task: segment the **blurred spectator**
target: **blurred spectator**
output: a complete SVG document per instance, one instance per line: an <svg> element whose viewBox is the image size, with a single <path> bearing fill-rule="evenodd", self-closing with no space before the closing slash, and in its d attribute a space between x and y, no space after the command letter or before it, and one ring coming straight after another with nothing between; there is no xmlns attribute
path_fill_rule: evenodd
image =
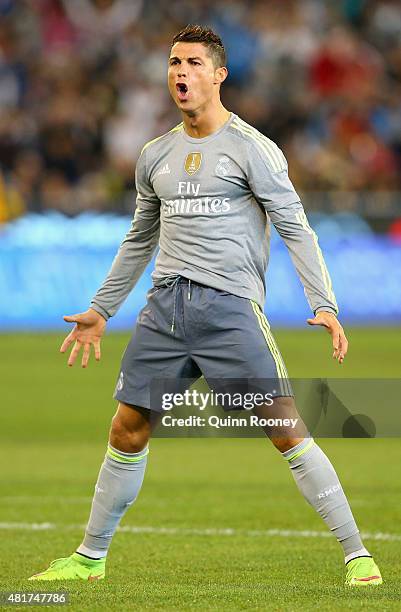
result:
<svg viewBox="0 0 401 612"><path fill-rule="evenodd" d="M0 224L10 221L22 215L25 211L24 202L21 196L14 186L6 184L4 177L0 174Z"/></svg>
<svg viewBox="0 0 401 612"><path fill-rule="evenodd" d="M401 218L399 218L394 221L390 227L389 232L389 234L394 241L401 244Z"/></svg>
<svg viewBox="0 0 401 612"><path fill-rule="evenodd" d="M188 0L146 2L142 0L2 0L0 8L0 223L24 212L56 209L70 215L89 209L131 212L133 205L132 189L135 163L144 143L179 122L179 116L169 99L166 84L167 56L172 35L190 21L213 26L221 35L228 50L230 78L222 89L225 104L283 147L289 161L291 176L300 192L401 191L401 6L399 0L346 0L334 3L330 0L199 0L196 5ZM343 198L345 209L352 198Z"/></svg>

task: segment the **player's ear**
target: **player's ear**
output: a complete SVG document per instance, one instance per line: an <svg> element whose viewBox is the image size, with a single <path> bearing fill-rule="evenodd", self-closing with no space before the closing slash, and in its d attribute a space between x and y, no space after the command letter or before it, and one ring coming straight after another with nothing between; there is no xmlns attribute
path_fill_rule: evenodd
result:
<svg viewBox="0 0 401 612"><path fill-rule="evenodd" d="M215 70L215 84L220 84L226 79L228 75L228 71L226 67L220 67Z"/></svg>

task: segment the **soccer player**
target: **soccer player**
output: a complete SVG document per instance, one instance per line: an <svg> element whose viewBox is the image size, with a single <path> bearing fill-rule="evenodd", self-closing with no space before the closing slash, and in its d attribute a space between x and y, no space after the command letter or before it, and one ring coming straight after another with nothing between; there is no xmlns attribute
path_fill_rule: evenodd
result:
<svg viewBox="0 0 401 612"><path fill-rule="evenodd" d="M314 315L307 323L325 327L331 334L334 358L343 363L349 343L337 318L337 306L329 275L317 239L307 220L301 202L288 176L286 159L277 145L223 106L219 90L227 75L225 51L220 37L199 25L186 27L174 37L168 64L168 85L171 96L182 114L182 123L145 145L136 166L137 203L133 223L117 254L110 272L85 313L63 317L76 325L60 347L62 354L74 343L67 365L72 366L83 348L82 367L87 367L92 345L97 360L101 359L100 344L106 323L134 287L159 244L152 286L123 357L114 397L120 402L111 424L108 449L97 480L89 521L82 542L71 556L53 561L47 570L33 576L29 580L83 579L92 580L104 578L107 552L121 517L138 496L146 467L149 440L160 406L152 404L150 391L151 381L158 377L197 379L202 373L207 380L240 378L277 380L274 402L276 414L298 414L284 363L263 312L270 222L274 225L287 246ZM362 541L346 497L332 464L308 433L269 436L289 466L301 493L319 514L342 546L346 565L346 585L365 586L382 583L381 573Z"/></svg>

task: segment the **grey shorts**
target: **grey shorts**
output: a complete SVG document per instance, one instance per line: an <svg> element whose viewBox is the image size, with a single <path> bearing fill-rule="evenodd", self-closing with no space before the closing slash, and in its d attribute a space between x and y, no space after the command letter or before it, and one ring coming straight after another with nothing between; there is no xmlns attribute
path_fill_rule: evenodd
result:
<svg viewBox="0 0 401 612"><path fill-rule="evenodd" d="M293 396L285 365L271 332L268 321L259 306L250 300L202 285L182 277L167 280L167 286L155 286L147 293L147 304L139 313L132 337L123 356L114 398L124 403L161 412L161 405L155 401L152 386L158 379L174 379L179 385L182 380L187 386L203 375L210 386L223 390L225 380L258 380L258 389L264 386L272 396Z"/></svg>

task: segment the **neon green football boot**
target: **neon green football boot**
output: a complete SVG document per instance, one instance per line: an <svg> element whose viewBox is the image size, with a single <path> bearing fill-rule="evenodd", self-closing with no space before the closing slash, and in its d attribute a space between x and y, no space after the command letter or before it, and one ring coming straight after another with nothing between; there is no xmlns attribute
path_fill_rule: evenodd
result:
<svg viewBox="0 0 401 612"><path fill-rule="evenodd" d="M350 561L346 564L347 570L345 582L345 586L362 586L379 585L383 582L381 574L379 569L372 557L359 557Z"/></svg>
<svg viewBox="0 0 401 612"><path fill-rule="evenodd" d="M105 568L106 558L95 560L90 559L76 553L73 553L70 557L57 559L51 562L49 567L44 571L33 575L27 580L41 580L45 581L62 580L78 580L93 581L105 578Z"/></svg>

